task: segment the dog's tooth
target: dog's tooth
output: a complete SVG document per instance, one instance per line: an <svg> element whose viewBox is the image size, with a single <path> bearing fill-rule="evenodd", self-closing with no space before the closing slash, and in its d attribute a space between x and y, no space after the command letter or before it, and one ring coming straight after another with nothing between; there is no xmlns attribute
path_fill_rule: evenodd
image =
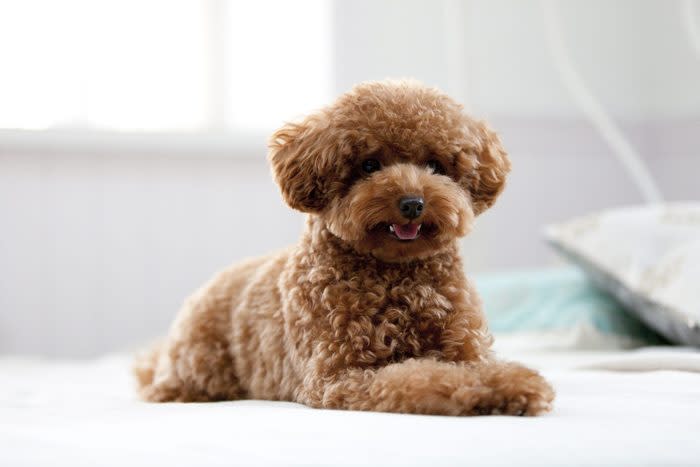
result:
<svg viewBox="0 0 700 467"><path fill-rule="evenodd" d="M417 232L420 232L422 225L423 224L419 224L417 228Z"/></svg>
<svg viewBox="0 0 700 467"><path fill-rule="evenodd" d="M394 227L393 225L389 225L389 228L390 232L394 233L395 231Z"/></svg>

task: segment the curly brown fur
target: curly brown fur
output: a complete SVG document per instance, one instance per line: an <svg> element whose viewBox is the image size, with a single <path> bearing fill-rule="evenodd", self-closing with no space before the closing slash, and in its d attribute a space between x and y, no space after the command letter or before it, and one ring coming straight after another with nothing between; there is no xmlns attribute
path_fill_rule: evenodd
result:
<svg viewBox="0 0 700 467"><path fill-rule="evenodd" d="M495 133L462 113L461 107L441 92L414 82L365 82L300 123L287 124L272 136L270 157L273 173L289 206L309 214L306 229L298 246L228 268L188 299L173 325L168 338L138 360L135 368L142 398L151 401L203 401L248 398L297 401L313 407L449 415L496 414L536 414L549 410L555 393L538 373L518 364L496 361L490 351L491 342L478 296L464 275L456 240L470 231L475 216L491 206L502 189L511 165ZM398 207L399 200L407 195L423 197L425 207L418 217L408 220ZM411 239L399 239L396 229L409 232Z"/></svg>

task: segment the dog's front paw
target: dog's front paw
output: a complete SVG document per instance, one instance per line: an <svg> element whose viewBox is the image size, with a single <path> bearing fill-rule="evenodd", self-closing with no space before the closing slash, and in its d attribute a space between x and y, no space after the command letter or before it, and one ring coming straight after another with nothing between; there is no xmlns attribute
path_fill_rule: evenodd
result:
<svg viewBox="0 0 700 467"><path fill-rule="evenodd" d="M555 394L550 384L537 372L517 364L506 363L497 365L484 371L484 383L490 390L481 399L475 407L474 413L482 415L500 415L533 416L551 411Z"/></svg>
<svg viewBox="0 0 700 467"><path fill-rule="evenodd" d="M514 394L509 394L505 396L499 394L496 396L497 402L478 408L477 413L481 415L500 415L523 416L533 416L548 412L552 409L552 401L553 397L546 394L537 394L518 393Z"/></svg>

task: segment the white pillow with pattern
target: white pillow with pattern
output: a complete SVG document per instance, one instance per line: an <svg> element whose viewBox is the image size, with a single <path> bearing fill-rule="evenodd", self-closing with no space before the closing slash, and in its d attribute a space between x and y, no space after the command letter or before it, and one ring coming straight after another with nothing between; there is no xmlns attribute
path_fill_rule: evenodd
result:
<svg viewBox="0 0 700 467"><path fill-rule="evenodd" d="M612 209L547 227L544 235L554 248L584 269L595 283L609 292L646 323L673 342L700 346L700 202L685 202Z"/></svg>

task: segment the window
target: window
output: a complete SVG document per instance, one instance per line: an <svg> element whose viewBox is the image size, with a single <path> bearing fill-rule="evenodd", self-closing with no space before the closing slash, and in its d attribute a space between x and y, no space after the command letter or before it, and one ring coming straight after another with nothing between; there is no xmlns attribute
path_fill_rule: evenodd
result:
<svg viewBox="0 0 700 467"><path fill-rule="evenodd" d="M331 93L331 2L320 0L285 1L281 0L230 1L213 0L0 0L0 128L35 129L86 129L132 131L196 131L267 129L277 126L282 121L327 102Z"/></svg>

